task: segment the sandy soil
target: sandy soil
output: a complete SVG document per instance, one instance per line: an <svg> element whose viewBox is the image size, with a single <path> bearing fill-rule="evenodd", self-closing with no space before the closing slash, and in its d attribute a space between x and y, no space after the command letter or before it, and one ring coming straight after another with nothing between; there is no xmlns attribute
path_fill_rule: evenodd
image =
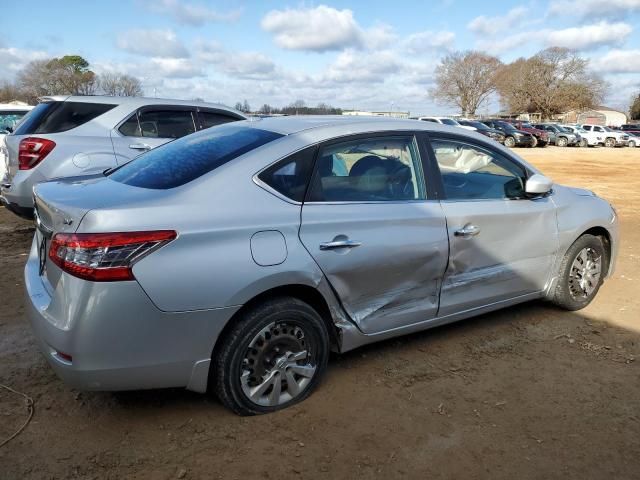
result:
<svg viewBox="0 0 640 480"><path fill-rule="evenodd" d="M348 478L635 479L640 478L640 176L640 149L572 149L550 148L517 150L558 182L590 188L615 203L621 217L622 241L616 276L606 282L595 302L582 312L566 313L539 301L419 334L378 344L332 358L326 379L314 395L302 404L277 414L243 419L228 412L215 399L181 390L118 393L87 393L69 390L55 376L37 350L24 313L22 269L33 228L0 208L0 382L34 397L36 409L32 423L18 437L0 449L0 479L142 478ZM25 420L24 401L0 389L0 442Z"/></svg>

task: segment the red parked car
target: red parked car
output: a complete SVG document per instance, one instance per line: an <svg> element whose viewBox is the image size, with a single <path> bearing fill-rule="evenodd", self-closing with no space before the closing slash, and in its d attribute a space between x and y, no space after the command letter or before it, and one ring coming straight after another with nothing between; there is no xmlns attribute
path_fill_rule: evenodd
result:
<svg viewBox="0 0 640 480"><path fill-rule="evenodd" d="M524 131L533 135L535 142L531 147L546 147L550 142L550 140L547 132L536 128L528 122L519 120L507 119L503 121L510 123L519 130Z"/></svg>

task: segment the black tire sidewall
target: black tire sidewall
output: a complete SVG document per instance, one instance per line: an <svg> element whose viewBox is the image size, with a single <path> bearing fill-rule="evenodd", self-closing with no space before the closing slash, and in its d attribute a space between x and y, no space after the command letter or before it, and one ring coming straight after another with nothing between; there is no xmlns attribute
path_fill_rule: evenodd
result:
<svg viewBox="0 0 640 480"><path fill-rule="evenodd" d="M241 415L253 415L273 412L293 405L307 398L320 382L328 362L330 346L329 337L325 323L317 312L307 304L292 297L269 301L246 313L224 338L220 349L214 360L216 376L213 381L219 398L225 405ZM256 335L269 324L285 320L298 326L303 329L307 338L313 338L315 343L312 354L316 363L316 371L309 384L301 394L284 404L276 406L261 406L250 401L243 392L240 379L242 371L242 362L249 344Z"/></svg>

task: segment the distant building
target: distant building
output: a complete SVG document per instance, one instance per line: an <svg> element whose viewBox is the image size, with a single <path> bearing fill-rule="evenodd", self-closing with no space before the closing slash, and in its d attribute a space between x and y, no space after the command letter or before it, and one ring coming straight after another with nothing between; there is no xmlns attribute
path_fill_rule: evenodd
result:
<svg viewBox="0 0 640 480"><path fill-rule="evenodd" d="M596 106L591 109L587 109L579 111L574 110L565 113L558 116L558 119L565 123L576 123L581 124L586 123L618 127L627 123L627 114L605 106Z"/></svg>
<svg viewBox="0 0 640 480"><path fill-rule="evenodd" d="M362 116L381 116L399 118L409 118L411 112L389 111L370 111L348 110L343 110L341 115Z"/></svg>

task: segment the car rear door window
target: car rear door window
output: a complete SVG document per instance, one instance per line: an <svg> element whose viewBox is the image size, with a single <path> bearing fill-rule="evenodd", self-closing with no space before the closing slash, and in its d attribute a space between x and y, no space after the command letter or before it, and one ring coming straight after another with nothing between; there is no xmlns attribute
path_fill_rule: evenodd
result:
<svg viewBox="0 0 640 480"><path fill-rule="evenodd" d="M204 129L212 127L218 125L235 121L239 120L238 118L234 118L227 115L222 114L214 112L203 111L199 111L198 114L199 125L199 129Z"/></svg>
<svg viewBox="0 0 640 480"><path fill-rule="evenodd" d="M115 107L116 104L80 102L73 102L69 101L63 102L44 102L35 107L23 120L17 127L15 133L16 135L39 134L48 134L64 132L80 126L107 112Z"/></svg>
<svg viewBox="0 0 640 480"><path fill-rule="evenodd" d="M129 185L154 189L168 189L183 185L242 155L282 136L281 134L242 125L229 124L213 129L201 131L192 136L175 140L150 151L114 170L107 176L111 179Z"/></svg>
<svg viewBox="0 0 640 480"><path fill-rule="evenodd" d="M176 139L195 132L195 125L192 110L167 109L167 110L157 109L159 110L144 110L133 115L119 127L119 132L126 136Z"/></svg>
<svg viewBox="0 0 640 480"><path fill-rule="evenodd" d="M456 200L512 199L525 197L525 190L526 172L524 168L503 156L495 152L470 144L460 141L445 139L435 139L430 141L441 173L447 200Z"/></svg>
<svg viewBox="0 0 640 480"><path fill-rule="evenodd" d="M297 202L303 201L312 171L316 147L310 147L295 153L271 166L258 175L259 180L280 194L288 198Z"/></svg>
<svg viewBox="0 0 640 480"><path fill-rule="evenodd" d="M416 141L412 136L388 136L362 139L324 146L319 152L309 196L309 201L318 202L353 202L386 201L421 200L426 198L424 179Z"/></svg>

